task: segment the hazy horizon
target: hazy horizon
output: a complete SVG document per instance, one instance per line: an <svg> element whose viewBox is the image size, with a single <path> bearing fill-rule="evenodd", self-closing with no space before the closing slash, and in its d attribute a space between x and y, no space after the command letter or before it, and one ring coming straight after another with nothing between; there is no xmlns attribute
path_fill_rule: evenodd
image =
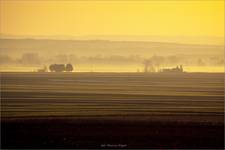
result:
<svg viewBox="0 0 225 150"><path fill-rule="evenodd" d="M150 42L168 43L185 44L204 45L224 45L224 37L220 36L175 36L171 36L143 35L14 35L1 33L0 35L0 39L28 39L47 40L99 40L118 41L131 41Z"/></svg>
<svg viewBox="0 0 225 150"><path fill-rule="evenodd" d="M24 71L33 72L45 66L56 63L72 63L75 67L75 72L143 72L144 68L144 62L150 60L156 71L165 68L175 67L178 65L183 65L186 72L224 72L224 46L208 45L179 44L173 43L133 41L118 41L96 40L60 40L38 39L0 39L0 50L2 53L0 56L1 59L0 64L0 71ZM189 51L191 49L194 51Z"/></svg>
<svg viewBox="0 0 225 150"><path fill-rule="evenodd" d="M0 0L0 65L1 87L1 119L2 135L1 145L2 149L19 148L58 149L62 148L83 149L118 149L124 148L129 149L203 149L224 149L224 78L225 72L224 13L225 0L88 0Z"/></svg>
<svg viewBox="0 0 225 150"><path fill-rule="evenodd" d="M0 71L33 71L53 63L72 63L75 67L75 72L89 71L100 72L142 72L146 61L150 61L156 70L183 65L186 72L224 72L224 1L128 1L37 1L33 0L29 1L13 1L0 0L0 50L1 54Z"/></svg>

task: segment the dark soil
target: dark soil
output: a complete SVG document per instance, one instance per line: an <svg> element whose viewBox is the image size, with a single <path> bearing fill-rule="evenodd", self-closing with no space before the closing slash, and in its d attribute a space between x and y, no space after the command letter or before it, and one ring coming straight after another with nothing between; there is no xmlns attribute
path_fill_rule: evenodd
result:
<svg viewBox="0 0 225 150"><path fill-rule="evenodd" d="M61 118L39 118L33 119L3 119L1 122L2 148L76 148L148 148L197 148L224 149L224 123L218 123L214 124L205 122L206 123L186 122L171 122L149 121L138 120L138 121L125 120L89 119L76 119L69 118L65 119Z"/></svg>

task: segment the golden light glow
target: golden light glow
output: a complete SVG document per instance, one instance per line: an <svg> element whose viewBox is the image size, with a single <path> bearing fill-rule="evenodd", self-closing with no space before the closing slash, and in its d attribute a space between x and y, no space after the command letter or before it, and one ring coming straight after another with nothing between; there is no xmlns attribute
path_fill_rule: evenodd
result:
<svg viewBox="0 0 225 150"><path fill-rule="evenodd" d="M133 36L135 40L145 40L145 37L151 37L150 41L165 42L196 44L213 45L224 45L224 0L186 1L116 1L94 1L85 0L83 1L62 1L16 0L0 0L0 35L7 35L29 37L49 36L52 37L64 37L69 36L86 37L90 36L97 37L104 37L108 36L115 40L119 39L120 36L125 36L128 40ZM143 69L143 65L141 62L132 66L117 67L119 65L106 66L103 64L95 67L94 69L90 66L82 64L77 64L77 71L116 71L135 72L139 69ZM191 72L200 71L220 72L224 72L224 66L221 65L222 60L218 61L214 58L214 63L204 67L195 66L196 64L189 65L186 69ZM29 70L38 66L32 66L28 63L27 67L19 64L19 68L15 69L16 66L5 65L1 65L0 70ZM17 50L17 53L12 53L6 54L14 58L13 63L18 62L23 53L19 55ZM215 54L218 59L223 52L220 47L215 46ZM186 55L178 47L177 49L173 49L171 55L179 54ZM46 52L52 57L59 54L55 52L54 46L52 49ZM75 49L73 54L82 57L79 53L79 49ZM110 55L120 55L118 52L114 54L113 48ZM133 47L124 49L124 54ZM42 57L47 57L48 54L38 54ZM32 53L38 51L36 46L34 51L32 48ZM164 51L160 53L155 53L158 55L164 55ZM145 52L138 55L147 56ZM158 48L154 48L145 50L150 51ZM101 55L101 53L93 52L94 54ZM203 63L199 58L199 64ZM137 54L128 54L132 56ZM206 48L204 52L209 50ZM9 59L7 56L3 58ZM214 67L215 64L220 64ZM190 47L190 54L192 50ZM25 51L27 49L20 49ZM203 56L205 54L198 54ZM102 50L100 48L98 52Z"/></svg>
<svg viewBox="0 0 225 150"><path fill-rule="evenodd" d="M1 22L1 33L17 35L146 35L169 36L215 36L224 37L224 1L162 1L33 1L1 0Z"/></svg>

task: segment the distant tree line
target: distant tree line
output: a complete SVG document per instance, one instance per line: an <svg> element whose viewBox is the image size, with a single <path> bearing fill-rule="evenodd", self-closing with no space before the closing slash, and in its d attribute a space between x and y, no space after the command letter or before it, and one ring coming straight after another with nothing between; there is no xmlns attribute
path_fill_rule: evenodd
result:
<svg viewBox="0 0 225 150"><path fill-rule="evenodd" d="M104 56L100 55L92 56L79 56L67 54L59 55L54 55L50 57L48 56L41 56L37 53L23 53L19 58L15 58L15 57L4 54L0 54L0 65L6 65L8 64L28 66L35 66L46 65L51 64L55 62L59 64L66 64L68 61L72 64L100 65L102 64L106 65L108 64L113 65L119 65L124 64L122 65L131 64L144 64L145 66L145 70L153 70L159 68L164 65L174 65L181 64L185 65L208 66L223 66L224 64L224 56L220 55L214 55L208 56L202 55L191 55L193 56L185 55L176 55L162 56L154 55L150 57L145 57L137 55L124 56L116 55Z"/></svg>

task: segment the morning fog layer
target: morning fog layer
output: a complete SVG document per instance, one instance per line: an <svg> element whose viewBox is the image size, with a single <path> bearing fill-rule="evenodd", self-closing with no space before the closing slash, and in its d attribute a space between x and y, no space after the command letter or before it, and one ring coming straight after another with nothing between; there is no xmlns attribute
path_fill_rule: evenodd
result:
<svg viewBox="0 0 225 150"><path fill-rule="evenodd" d="M208 45L180 44L170 43L131 41L125 41L83 40L52 40L16 39L0 39L0 49L1 53L0 58L0 63L1 71L35 71L39 68L47 67L51 64L58 63L69 63L73 64L75 72L85 71L98 72L143 72L146 62L154 68L151 72L156 72L163 68L175 67L178 65L183 65L185 72L224 72L224 46Z"/></svg>

